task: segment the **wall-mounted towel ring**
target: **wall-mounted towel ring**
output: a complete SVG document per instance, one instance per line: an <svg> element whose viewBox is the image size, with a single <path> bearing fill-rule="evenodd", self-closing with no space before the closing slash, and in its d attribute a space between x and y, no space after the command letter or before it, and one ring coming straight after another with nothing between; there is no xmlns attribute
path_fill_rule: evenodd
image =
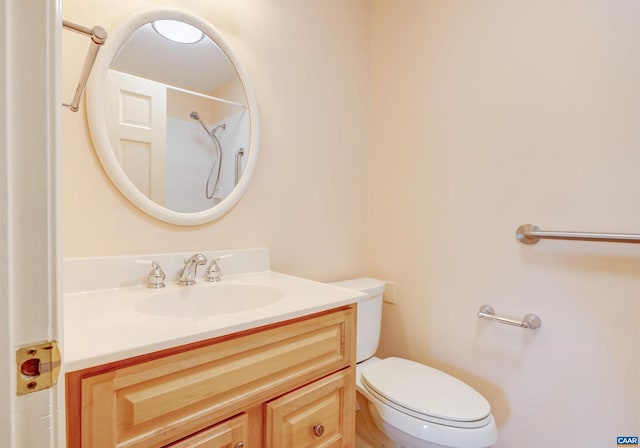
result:
<svg viewBox="0 0 640 448"><path fill-rule="evenodd" d="M525 315L522 321L515 320L497 316L495 316L495 312L493 308L489 305L482 305L479 310L478 317L493 320L502 323L519 327L533 329L538 329L541 325L541 321L540 317L535 314L530 313Z"/></svg>

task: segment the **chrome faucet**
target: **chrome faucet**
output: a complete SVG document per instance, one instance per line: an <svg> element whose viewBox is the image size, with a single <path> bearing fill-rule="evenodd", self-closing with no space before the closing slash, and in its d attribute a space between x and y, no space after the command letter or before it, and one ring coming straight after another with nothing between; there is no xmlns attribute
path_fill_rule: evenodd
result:
<svg viewBox="0 0 640 448"><path fill-rule="evenodd" d="M205 265L207 263L207 259L202 253L198 253L188 258L184 258L185 265L179 275L178 280L178 285L192 285L196 283L195 278L196 274L197 266L201 265Z"/></svg>

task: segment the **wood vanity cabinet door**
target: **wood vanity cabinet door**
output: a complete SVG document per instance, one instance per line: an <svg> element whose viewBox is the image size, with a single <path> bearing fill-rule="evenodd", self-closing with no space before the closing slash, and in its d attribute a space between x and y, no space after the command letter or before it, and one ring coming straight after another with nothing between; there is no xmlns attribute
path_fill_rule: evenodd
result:
<svg viewBox="0 0 640 448"><path fill-rule="evenodd" d="M266 404L266 448L350 448L354 447L355 431L355 386L354 369L350 367L294 391Z"/></svg>
<svg viewBox="0 0 640 448"><path fill-rule="evenodd" d="M249 432L249 420L247 414L241 414L241 415L202 431L194 435L182 440L162 448L249 448L247 443Z"/></svg>

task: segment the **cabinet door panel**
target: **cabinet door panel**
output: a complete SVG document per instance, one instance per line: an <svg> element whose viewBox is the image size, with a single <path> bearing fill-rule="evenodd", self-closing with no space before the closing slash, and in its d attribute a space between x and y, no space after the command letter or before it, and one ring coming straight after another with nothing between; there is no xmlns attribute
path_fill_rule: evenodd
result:
<svg viewBox="0 0 640 448"><path fill-rule="evenodd" d="M243 414L228 421L216 425L211 428L202 431L194 435L173 444L165 446L164 448L234 448L242 446L248 448L247 442L248 438L248 427L249 423L247 414Z"/></svg>
<svg viewBox="0 0 640 448"><path fill-rule="evenodd" d="M272 401L267 404L266 448L336 448L341 447L350 448L354 445L355 384L353 368L348 368L306 386Z"/></svg>

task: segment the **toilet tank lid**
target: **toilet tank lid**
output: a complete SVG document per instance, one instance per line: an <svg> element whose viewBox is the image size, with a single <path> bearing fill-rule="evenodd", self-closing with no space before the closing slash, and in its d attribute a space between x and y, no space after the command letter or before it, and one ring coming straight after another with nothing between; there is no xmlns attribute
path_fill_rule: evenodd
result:
<svg viewBox="0 0 640 448"><path fill-rule="evenodd" d="M360 278L341 281L332 283L332 285L339 286L345 288L359 291L364 292L372 296L379 295L383 293L386 285L386 282L382 280L372 278L364 277L365 278Z"/></svg>

